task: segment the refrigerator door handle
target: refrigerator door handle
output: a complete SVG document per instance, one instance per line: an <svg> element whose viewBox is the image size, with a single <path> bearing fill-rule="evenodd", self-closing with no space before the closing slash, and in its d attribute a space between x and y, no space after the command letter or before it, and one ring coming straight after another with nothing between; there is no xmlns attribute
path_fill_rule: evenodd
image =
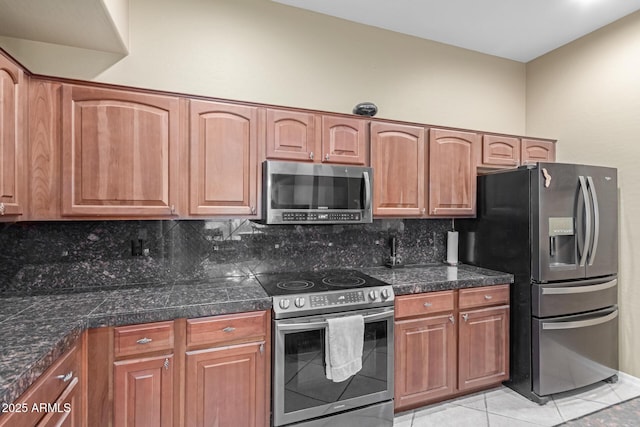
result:
<svg viewBox="0 0 640 427"><path fill-rule="evenodd" d="M580 321L562 322L556 322L542 323L542 330L553 330L574 329L593 326L605 323L610 321L614 319L618 316L618 310L617 310L605 316L587 320Z"/></svg>
<svg viewBox="0 0 640 427"><path fill-rule="evenodd" d="M543 288L541 293L544 295L556 295L577 294L601 291L612 288L617 286L617 278L612 280L604 283L594 285L578 286L565 287Z"/></svg>
<svg viewBox="0 0 640 427"><path fill-rule="evenodd" d="M585 210L585 235L584 242L583 251L581 255L579 265L584 268L586 262L587 256L589 252L588 248L590 247L591 235L591 204L590 199L588 194L586 181L584 176L579 176L580 189L582 193Z"/></svg>
<svg viewBox="0 0 640 427"><path fill-rule="evenodd" d="M587 179L589 191L590 192L593 204L594 220L594 233L593 240L589 254L588 266L592 266L593 264L598 246L599 235L600 231L600 220L599 205L594 183L592 176L588 176Z"/></svg>

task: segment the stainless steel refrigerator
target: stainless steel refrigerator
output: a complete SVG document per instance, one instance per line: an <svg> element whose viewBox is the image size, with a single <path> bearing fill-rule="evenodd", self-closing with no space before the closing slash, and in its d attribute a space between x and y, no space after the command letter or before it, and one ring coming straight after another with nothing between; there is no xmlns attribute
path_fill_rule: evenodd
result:
<svg viewBox="0 0 640 427"><path fill-rule="evenodd" d="M617 381L618 361L618 309L617 305L618 223L617 170L613 168L554 163L540 163L535 165L478 177L477 219L456 220L456 227L460 233L460 259L464 262L514 274L515 280L511 288L510 368L511 378L505 384L533 401L544 404L552 394L572 390L604 380Z"/></svg>

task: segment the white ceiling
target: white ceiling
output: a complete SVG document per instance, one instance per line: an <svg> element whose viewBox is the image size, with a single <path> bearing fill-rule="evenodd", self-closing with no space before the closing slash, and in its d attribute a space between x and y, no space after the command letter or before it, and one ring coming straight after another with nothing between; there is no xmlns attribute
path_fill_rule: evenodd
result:
<svg viewBox="0 0 640 427"><path fill-rule="evenodd" d="M527 62L640 9L640 0L347 0L271 0L283 4L293 6L360 23L522 62Z"/></svg>

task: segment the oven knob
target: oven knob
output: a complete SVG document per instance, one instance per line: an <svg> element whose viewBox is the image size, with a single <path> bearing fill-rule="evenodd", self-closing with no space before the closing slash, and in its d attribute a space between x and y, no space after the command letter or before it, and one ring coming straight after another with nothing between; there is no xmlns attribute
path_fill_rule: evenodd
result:
<svg viewBox="0 0 640 427"><path fill-rule="evenodd" d="M305 298L303 297L299 297L295 299L295 306L299 308L303 307L305 303Z"/></svg>
<svg viewBox="0 0 640 427"><path fill-rule="evenodd" d="M385 288L381 291L381 295L382 299L388 299L390 297L389 290Z"/></svg>
<svg viewBox="0 0 640 427"><path fill-rule="evenodd" d="M290 303L289 299L281 299L279 303L280 308L285 310L289 308L290 304Z"/></svg>
<svg viewBox="0 0 640 427"><path fill-rule="evenodd" d="M369 292L369 296L371 300L376 300L378 297L378 291L376 290L372 290Z"/></svg>

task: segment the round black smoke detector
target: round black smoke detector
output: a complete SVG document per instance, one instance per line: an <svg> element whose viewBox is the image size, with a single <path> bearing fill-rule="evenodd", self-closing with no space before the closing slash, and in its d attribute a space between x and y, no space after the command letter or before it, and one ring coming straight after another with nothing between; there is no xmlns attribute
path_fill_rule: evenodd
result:
<svg viewBox="0 0 640 427"><path fill-rule="evenodd" d="M378 109L376 105L374 103L370 102L364 102L356 105L353 110L353 113L359 115L373 117L377 113Z"/></svg>

